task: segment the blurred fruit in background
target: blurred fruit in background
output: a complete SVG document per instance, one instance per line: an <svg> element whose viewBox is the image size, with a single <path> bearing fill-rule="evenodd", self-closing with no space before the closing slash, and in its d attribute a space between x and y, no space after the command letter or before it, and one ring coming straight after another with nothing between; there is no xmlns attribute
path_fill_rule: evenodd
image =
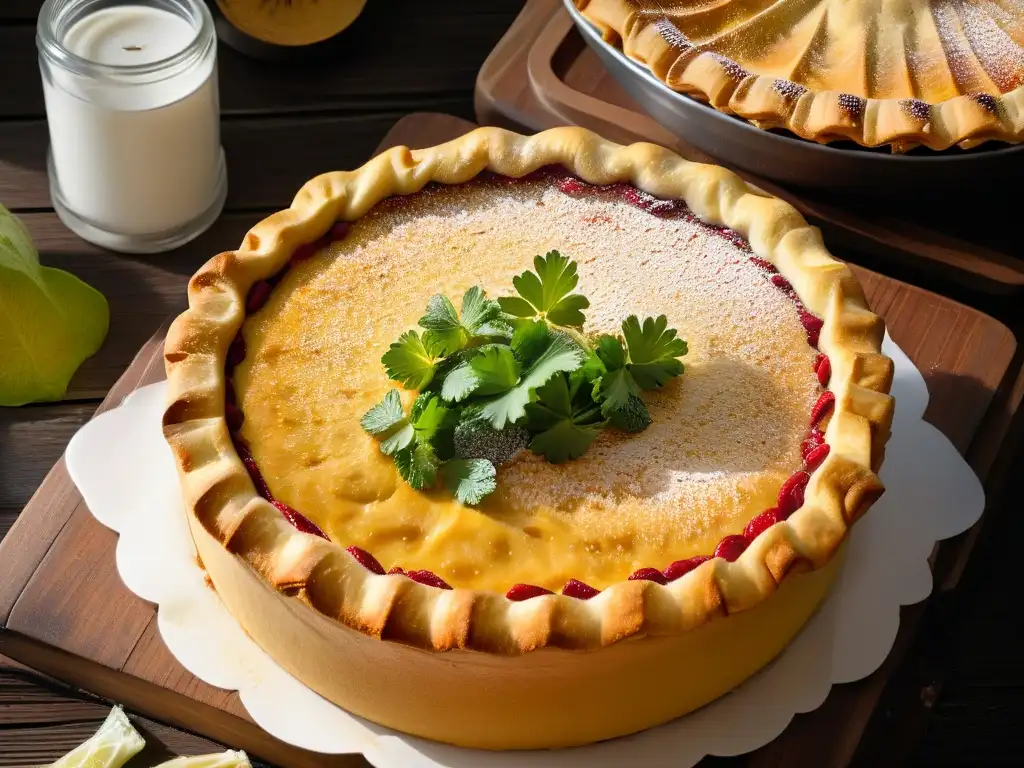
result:
<svg viewBox="0 0 1024 768"><path fill-rule="evenodd" d="M213 0L218 17L218 30L224 42L249 54L261 56L283 55L293 50L322 43L337 35L351 25L362 12L366 0Z"/></svg>

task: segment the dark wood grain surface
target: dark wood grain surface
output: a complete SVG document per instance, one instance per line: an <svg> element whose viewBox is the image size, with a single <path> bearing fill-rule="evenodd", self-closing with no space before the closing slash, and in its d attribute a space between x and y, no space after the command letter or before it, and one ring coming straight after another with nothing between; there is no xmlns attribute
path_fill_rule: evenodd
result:
<svg viewBox="0 0 1024 768"><path fill-rule="evenodd" d="M362 162L397 116L424 107L470 116L475 74L521 5L513 0L467 3L458 0L370 2L360 23L340 39L336 57L326 61L271 64L249 60L224 49L221 53L221 89L231 186L228 211L208 234L176 253L142 259L95 250L68 233L50 211L43 167L46 136L33 37L38 0L3 0L0 13L0 201L22 213L47 264L68 269L102 290L111 302L112 329L103 350L79 370L64 402L0 410L0 537L5 533L77 428L90 417L102 397L167 314L183 305L185 280L211 253L234 244L261 213L286 204L300 183L315 173ZM1020 503L1012 497L999 501L961 585L926 620L926 642L914 652L905 674L908 690L921 692L935 713L912 754L858 756L864 765L1019 765L1023 750L1024 637L1008 615L1019 602L1015 586L1015 546L1024 535ZM50 761L92 734L109 706L0 659L0 766L34 766ZM141 766L178 754L198 754L220 748L202 739L158 724L139 720L152 744ZM997 313L1020 333L1019 317L1001 305ZM987 297L959 294L986 311L995 311ZM1019 454L1009 470L1020 477L1024 470ZM932 676L945 678L941 690L928 685ZM957 286L935 284L928 287L955 293Z"/></svg>

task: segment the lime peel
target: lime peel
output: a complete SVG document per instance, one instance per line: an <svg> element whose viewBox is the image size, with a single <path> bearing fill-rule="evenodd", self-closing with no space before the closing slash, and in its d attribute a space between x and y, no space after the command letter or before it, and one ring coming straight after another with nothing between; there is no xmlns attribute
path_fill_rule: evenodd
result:
<svg viewBox="0 0 1024 768"><path fill-rule="evenodd" d="M226 752L190 757L180 757L161 764L156 768L251 768L251 763L244 751L224 751Z"/></svg>
<svg viewBox="0 0 1024 768"><path fill-rule="evenodd" d="M52 764L51 768L119 768L144 748L145 742L139 733L133 727L120 706L115 706L93 736L85 742Z"/></svg>

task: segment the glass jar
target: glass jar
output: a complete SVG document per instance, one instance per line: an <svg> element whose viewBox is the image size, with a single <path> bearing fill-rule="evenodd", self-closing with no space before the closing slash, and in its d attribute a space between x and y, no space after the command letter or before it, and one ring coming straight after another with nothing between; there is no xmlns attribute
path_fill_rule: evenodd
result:
<svg viewBox="0 0 1024 768"><path fill-rule="evenodd" d="M209 10L200 0L45 0L38 18L37 41L49 131L48 173L53 207L66 226L84 239L112 250L134 253L156 253L178 247L208 229L222 210L227 190L226 168L220 137L215 30Z"/></svg>

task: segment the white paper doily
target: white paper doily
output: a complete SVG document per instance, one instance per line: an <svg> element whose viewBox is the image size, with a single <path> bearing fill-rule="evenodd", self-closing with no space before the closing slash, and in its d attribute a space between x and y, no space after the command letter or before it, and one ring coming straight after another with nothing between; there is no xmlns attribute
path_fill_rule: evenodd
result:
<svg viewBox="0 0 1024 768"><path fill-rule="evenodd" d="M243 631L204 582L184 516L174 463L160 428L167 384L153 384L130 395L122 405L85 424L68 445L66 467L96 519L119 533L116 565L128 589L159 606L158 625L167 647L186 669L213 686L236 690L253 719L276 738L303 748L326 753L360 753L379 768L545 768L549 766L617 766L628 764L692 766L706 755L736 755L756 749L780 735L795 713L810 711L823 704L832 684L853 681L872 673L885 659L897 634L900 606L922 601L931 592L932 578L927 560L935 542L966 530L980 517L985 502L980 482L946 437L921 419L929 397L922 376L887 335L883 349L895 362L896 413L882 473L887 491L853 530L844 567L828 600L778 659L735 691L691 715L633 736L567 750L499 753L462 749L400 734L351 715L316 695L281 669Z"/></svg>

